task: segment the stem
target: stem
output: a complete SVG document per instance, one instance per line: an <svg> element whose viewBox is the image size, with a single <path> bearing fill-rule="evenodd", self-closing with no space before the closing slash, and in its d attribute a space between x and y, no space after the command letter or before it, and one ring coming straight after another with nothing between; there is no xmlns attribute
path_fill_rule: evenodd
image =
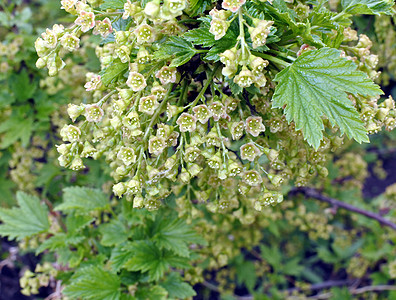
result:
<svg viewBox="0 0 396 300"><path fill-rule="evenodd" d="M186 95L188 82L185 78L183 81L182 88L180 93L179 100L177 102L177 106L181 106L183 103L183 101Z"/></svg>
<svg viewBox="0 0 396 300"><path fill-rule="evenodd" d="M291 60L293 63L296 59L296 57L293 57L287 54L280 51L275 50L271 49L268 52L275 54L278 56L282 56L284 58ZM287 51L291 52L290 50Z"/></svg>
<svg viewBox="0 0 396 300"><path fill-rule="evenodd" d="M311 188L306 188L294 188L289 194L298 194L300 193L306 196L306 197L315 199L324 202L326 202L336 207L344 208L344 209L360 214L377 221L381 224L389 227L396 230L396 224L392 222L373 212L365 210L349 204L326 196L322 194L316 190Z"/></svg>
<svg viewBox="0 0 396 300"><path fill-rule="evenodd" d="M220 65L217 65L209 75L207 75L207 79L204 85L199 93L193 102L192 102L185 108L190 107L194 107L204 94L209 86L212 82L213 77Z"/></svg>
<svg viewBox="0 0 396 300"><path fill-rule="evenodd" d="M246 56L245 57L246 44L244 34L244 25L243 21L244 21L242 13L242 9L239 9L238 13L239 21L239 29L240 31L239 35L239 39L241 42L242 60L245 60Z"/></svg>
<svg viewBox="0 0 396 300"><path fill-rule="evenodd" d="M335 21L339 19L345 15L346 15L348 14L344 11L342 11L330 19L333 21Z"/></svg>
<svg viewBox="0 0 396 300"><path fill-rule="evenodd" d="M378 285L376 286L366 286L361 288L355 289L349 289L349 291L352 295L356 295L361 294L368 292L379 292L383 291L396 290L396 286L392 285ZM308 299L327 299L333 296L332 292L327 292L329 293L324 293L320 294L307 298Z"/></svg>
<svg viewBox="0 0 396 300"><path fill-rule="evenodd" d="M102 98L101 98L97 104L101 107L105 101L109 98L114 94L118 92L117 90L113 90L110 92Z"/></svg>

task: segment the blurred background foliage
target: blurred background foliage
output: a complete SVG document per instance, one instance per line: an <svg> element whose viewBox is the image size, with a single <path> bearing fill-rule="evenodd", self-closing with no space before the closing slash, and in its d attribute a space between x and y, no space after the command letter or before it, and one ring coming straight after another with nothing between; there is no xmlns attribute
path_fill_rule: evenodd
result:
<svg viewBox="0 0 396 300"><path fill-rule="evenodd" d="M234 299L246 295L254 295L256 299L329 299L396 299L395 283L396 275L396 231L363 216L301 196L289 195L281 205L266 208L261 214L239 219L233 215L209 213L203 205L197 211L197 230L208 242L208 246L199 250L201 258L195 266L183 276L196 284L197 299ZM99 63L94 53L97 40L89 39L83 40L82 51L67 58L67 66L56 78L49 77L35 66L36 56L34 42L38 34L56 21L68 22L58 0L5 1L0 4L0 196L2 207L10 207L15 204L15 192L20 190L36 195L50 203L58 203L61 198L61 190L68 186L92 186L108 192L111 187L107 170L101 161L89 161L87 170L78 173L58 167L55 145L60 143L59 129L69 121L66 112L66 104L89 97L82 85L86 82L85 73L99 71ZM396 132L384 132L371 136L371 144L360 145L348 141L328 165L329 177L311 184L331 197L396 221ZM373 43L373 53L380 55L379 69L382 73L378 80L386 94L396 98L396 20L394 16L365 16L355 18L356 30L369 36ZM49 259L45 256L37 257L26 253L37 244L38 240L26 240L23 247L1 240L0 299L25 299L18 291L18 276L27 269L34 270L36 264ZM53 290L49 287L41 289L37 299L46 297ZM379 286L390 287L384 291L374 288ZM250 296L243 299L254 299Z"/></svg>

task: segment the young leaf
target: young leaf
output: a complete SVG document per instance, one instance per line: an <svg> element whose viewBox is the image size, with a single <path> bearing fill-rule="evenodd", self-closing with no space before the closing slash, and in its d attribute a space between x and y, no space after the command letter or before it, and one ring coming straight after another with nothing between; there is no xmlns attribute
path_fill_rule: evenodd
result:
<svg viewBox="0 0 396 300"><path fill-rule="evenodd" d="M163 44L162 44L160 49L154 53L154 58L160 60L169 59L170 56L175 56L170 65L172 67L176 67L182 65L190 60L192 56L196 55L196 51L193 46L192 43L186 40L181 37L172 36Z"/></svg>
<svg viewBox="0 0 396 300"><path fill-rule="evenodd" d="M197 243L201 244L205 242L183 219L166 218L158 214L153 224L152 231L155 233L152 239L160 248L164 248L172 251L179 255L187 258L190 254L188 247L188 243Z"/></svg>
<svg viewBox="0 0 396 300"><path fill-rule="evenodd" d="M122 63L119 59L117 60L116 60L109 66L105 69L99 73L101 75L101 79L102 83L106 86L113 82L117 80L117 78L126 72L128 68L128 63Z"/></svg>
<svg viewBox="0 0 396 300"><path fill-rule="evenodd" d="M382 94L381 89L368 78L366 74L356 69L356 65L350 60L340 57L340 51L329 48L322 49L305 52L292 64L276 75L275 80L279 82L273 97L273 108L283 108L286 104L285 111L286 117L289 122L294 121L296 125L296 130L302 129L305 139L317 150L323 135L324 126L321 117L326 116L333 126L339 126L341 133L360 142L368 142L367 132L355 108L346 93L350 93L354 95L375 96Z"/></svg>
<svg viewBox="0 0 396 300"><path fill-rule="evenodd" d="M200 45L204 47L211 47L205 57L206 60L211 60L216 61L220 60L218 54L221 53L235 45L238 37L238 26L234 22L232 23L224 37L217 41L214 39L214 35L209 32L210 26L210 19L206 17L198 19L202 22L200 27L189 31L183 35L184 38L191 42L195 45Z"/></svg>
<svg viewBox="0 0 396 300"><path fill-rule="evenodd" d="M106 195L101 191L97 189L92 189L84 187L68 187L63 189L63 202L54 209L57 210L64 211L76 209L76 212L80 214L87 214L94 210L98 210L103 209L108 205L108 199Z"/></svg>
<svg viewBox="0 0 396 300"><path fill-rule="evenodd" d="M153 285L155 286L150 285L152 286L143 286L136 291L135 295L137 299L154 300L164 300L169 299L167 290L163 287L158 285Z"/></svg>
<svg viewBox="0 0 396 300"><path fill-rule="evenodd" d="M391 0L362 0L364 1L358 0L341 0L341 4L344 11L350 14L362 14L377 15L386 14L390 15L394 13L392 7L395 3Z"/></svg>
<svg viewBox="0 0 396 300"><path fill-rule="evenodd" d="M115 300L117 300L121 297L120 288L121 283L118 276L102 269L101 267L94 266L90 266L79 270L72 278L70 284L66 286L63 292L65 295L73 299Z"/></svg>
<svg viewBox="0 0 396 300"><path fill-rule="evenodd" d="M183 299L191 297L196 296L196 293L192 287L187 283L182 281L179 274L174 272L167 276L167 279L160 285L163 287L168 291L169 295L169 297L179 299Z"/></svg>
<svg viewBox="0 0 396 300"><path fill-rule="evenodd" d="M40 203L40 199L35 196L28 195L22 192L17 192L17 202L19 207L15 207L10 209L4 209L0 208L0 220L4 223L0 225L0 235L9 237L11 239L15 239L19 240L48 230L50 226L48 219L48 210L46 206Z"/></svg>
<svg viewBox="0 0 396 300"><path fill-rule="evenodd" d="M127 1L121 0L105 0L102 2L104 3L100 5L100 8L104 10L109 9L123 9L124 7L124 3Z"/></svg>
<svg viewBox="0 0 396 300"><path fill-rule="evenodd" d="M158 281L171 266L175 267L184 268L189 268L188 259L176 256L171 252L166 250L162 250L158 248L155 244L149 241L138 241L133 243L133 247L131 253L134 256L125 264L125 268L130 271L135 271L148 272L149 277L151 281Z"/></svg>
<svg viewBox="0 0 396 300"><path fill-rule="evenodd" d="M209 47L213 46L216 42L216 41L213 34L209 32L209 21L205 18L200 18L199 20L203 21L201 26L198 28L193 29L186 32L183 36L186 40L191 42L195 45L200 45L204 47Z"/></svg>

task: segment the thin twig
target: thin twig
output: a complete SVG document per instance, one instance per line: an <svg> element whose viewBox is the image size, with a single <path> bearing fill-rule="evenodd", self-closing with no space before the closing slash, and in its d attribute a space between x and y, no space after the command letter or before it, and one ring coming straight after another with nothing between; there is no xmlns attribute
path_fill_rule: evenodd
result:
<svg viewBox="0 0 396 300"><path fill-rule="evenodd" d="M308 288L309 291L314 291L326 289L333 287L346 286L353 283L355 281L351 280L331 280L319 283L310 285ZM286 290L281 291L281 293L285 293L289 295L296 291L300 292L304 290L298 287L294 287ZM246 295L244 296L234 296L239 300L252 300L255 298L254 297L250 295ZM290 295L288 299L292 299L294 298Z"/></svg>
<svg viewBox="0 0 396 300"><path fill-rule="evenodd" d="M296 188L291 191L290 194L302 194L307 197L315 199L324 202L326 202L336 207L344 208L344 209L360 214L377 221L381 224L389 227L396 230L396 224L384 218L378 214L370 211L365 210L344 202L326 196L315 190L316 189L303 187L301 188Z"/></svg>
<svg viewBox="0 0 396 300"><path fill-rule="evenodd" d="M218 293L220 292L219 288L215 285L206 281L204 281L200 283L202 284L202 285L213 291Z"/></svg>
<svg viewBox="0 0 396 300"><path fill-rule="evenodd" d="M352 295L356 295L365 293L370 292L379 292L383 291L396 290L396 286L392 285L379 285L375 286L367 286L356 289L349 289L349 291ZM309 297L307 298L310 299L315 300L318 299L327 299L333 296L332 292L328 292Z"/></svg>

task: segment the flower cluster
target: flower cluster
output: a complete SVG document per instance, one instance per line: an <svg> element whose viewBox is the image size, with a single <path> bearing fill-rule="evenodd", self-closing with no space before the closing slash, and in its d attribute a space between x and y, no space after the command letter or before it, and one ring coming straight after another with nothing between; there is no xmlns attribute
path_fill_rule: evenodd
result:
<svg viewBox="0 0 396 300"><path fill-rule="evenodd" d="M114 178L113 193L119 197L126 197L136 207L157 209L171 192L179 198L184 188L192 184L195 188L189 192L187 201L205 202L210 199L209 211L226 212L241 206L263 211L266 206L280 203L283 199L280 189L283 183L293 180L295 185L304 186L316 178L327 176L326 162L331 158L331 152L342 146L343 140L334 128L334 135L326 136L317 150L307 146L301 131L296 131L294 123L288 123L282 111L271 109L271 98L274 92L274 72L269 62L273 57L263 53L267 45L267 39L276 32L273 21L259 19L249 14L243 5L245 1L224 1L221 9L214 8L209 12L210 20L208 32L214 35L214 41L221 40L232 28L233 22L238 22L239 35L234 45L217 54L221 64L210 65L199 80L194 80L192 74L175 63L174 56L158 58L156 52L170 36L179 38L187 28L176 21L188 7L186 1L151 1L144 5L127 0L123 11L99 12L93 9L93 4L68 1L61 2L64 8L77 17L72 28L54 27L38 39L38 53L42 60L53 50L55 54L62 47L69 51L77 48L80 35L91 30L107 39L95 49L103 70L98 74L87 74L86 90L92 92L92 101L87 104L76 104L68 106L68 113L74 124L64 126L61 130L62 144L58 146L60 164L73 170L84 169L84 158L105 159ZM379 104L373 99L353 98L370 133L383 126L392 130L394 111L392 98ZM376 60L370 53L371 43L363 34L355 47L345 47L346 53L359 63L359 68L373 77ZM124 27L113 30L115 20L121 18L128 21ZM355 39L352 29L346 29L345 43ZM249 92L232 94L235 86ZM309 51L313 46L303 44L300 51ZM178 205L192 207L179 199ZM170 53L180 47L172 45ZM300 16L307 9L301 6ZM168 39L173 43L176 39Z"/></svg>

